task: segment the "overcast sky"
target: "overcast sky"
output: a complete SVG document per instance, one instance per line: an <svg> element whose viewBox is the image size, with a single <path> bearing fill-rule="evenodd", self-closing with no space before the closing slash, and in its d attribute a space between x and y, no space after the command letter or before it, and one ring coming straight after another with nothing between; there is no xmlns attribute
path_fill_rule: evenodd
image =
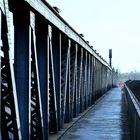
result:
<svg viewBox="0 0 140 140"><path fill-rule="evenodd" d="M112 49L113 55L112 62L114 67L118 69L121 72L140 71L140 0L47 0L50 5L59 7L61 11L60 15L79 33L84 33L84 39L89 41L92 46L107 60L105 61L109 61L108 56L109 49Z"/></svg>

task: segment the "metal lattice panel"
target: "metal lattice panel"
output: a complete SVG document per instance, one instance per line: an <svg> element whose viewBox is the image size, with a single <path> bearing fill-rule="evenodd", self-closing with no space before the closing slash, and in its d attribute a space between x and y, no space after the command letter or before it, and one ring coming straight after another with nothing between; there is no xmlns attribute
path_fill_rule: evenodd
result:
<svg viewBox="0 0 140 140"><path fill-rule="evenodd" d="M79 48L78 48L77 63L77 84L78 96L80 99L80 105L79 112L83 112L83 108L84 110L83 105L83 97L82 90L82 86L83 82L82 84L83 78L82 74L83 72L83 49Z"/></svg>
<svg viewBox="0 0 140 140"><path fill-rule="evenodd" d="M97 89L97 75L96 77L97 73L97 68L96 63L96 59L94 59L94 92L95 96L94 94L95 98L96 101L97 97L97 91L96 93Z"/></svg>
<svg viewBox="0 0 140 140"><path fill-rule="evenodd" d="M73 44L72 44L70 52L70 120L72 120L73 116L73 110L75 110L75 103L74 105L75 94L77 94L77 45Z"/></svg>
<svg viewBox="0 0 140 140"><path fill-rule="evenodd" d="M18 130L17 126L16 117L15 106L13 94L14 90L13 89L11 76L10 67L9 61L8 48L6 48L8 44L4 44L7 42L3 41L4 46L3 46L1 50L3 54L3 56L1 56L1 112L2 110L1 114L2 132L2 138L4 139L8 139L14 137L12 138L18 139L17 128Z"/></svg>
<svg viewBox="0 0 140 140"><path fill-rule="evenodd" d="M31 21L31 26L29 32L30 30L30 36L29 40L30 42L29 46L30 52L30 58L29 56L30 61L29 72L30 72L29 83L29 91L30 95L29 98L30 102L29 106L30 108L29 113L30 111L29 120L30 121L29 125L31 122L31 126L29 126L30 130L30 138L33 139L43 139L43 134L42 127L43 129L42 114L41 100L40 95L40 87L39 83L38 68L37 58L36 49L35 37L34 28L34 22L35 18L33 13L31 11L30 15Z"/></svg>
<svg viewBox="0 0 140 140"><path fill-rule="evenodd" d="M5 16L0 10L0 17L1 39L1 48L0 52L1 58L1 102L0 100L1 104L1 134L2 139L19 139L21 138L19 120L18 108L17 99L16 88L15 83L15 79L13 69L13 65L11 57L12 56L11 51L9 46L11 45L10 42L11 38L10 29L9 29L11 25L9 14L8 1L5 0L4 2ZM7 34L8 32L8 36Z"/></svg>
<svg viewBox="0 0 140 140"><path fill-rule="evenodd" d="M70 100L71 100L70 97L71 96L70 93L70 51L69 49L68 63L67 73L67 77L66 81L67 79L66 86L65 100L64 113L64 123L69 123L70 119L70 107L71 109ZM69 39L69 46L71 49L71 43Z"/></svg>
<svg viewBox="0 0 140 140"><path fill-rule="evenodd" d="M90 88L91 84L90 86L91 82L91 78L90 80L91 74L91 68L90 70L91 66L91 64L90 53L88 56L88 63L87 67L88 65L87 74L87 106L90 106L91 102L90 93Z"/></svg>
<svg viewBox="0 0 140 140"><path fill-rule="evenodd" d="M91 84L90 93L91 97L90 95L91 101L91 106L94 102L94 59L92 55L91 58L91 78L90 76L91 80Z"/></svg>
<svg viewBox="0 0 140 140"><path fill-rule="evenodd" d="M86 84L87 78L87 52L85 52L84 57L83 61L84 59L83 67L83 99L84 109L86 109L87 105L87 96L86 98L87 94L87 84L86 86L87 82Z"/></svg>
<svg viewBox="0 0 140 140"><path fill-rule="evenodd" d="M55 87L56 98L57 114L57 118L58 130L62 129L61 128L60 123L61 125L61 33L59 32L60 31L54 28L52 28L52 46L53 62L54 73Z"/></svg>
<svg viewBox="0 0 140 140"><path fill-rule="evenodd" d="M49 133L54 134L52 133L57 133L58 129L57 122L57 115L56 100L56 94L55 90L54 75L53 60L52 45L52 30L50 25L49 27L49 46L50 50L49 61L49 67L50 65L49 70Z"/></svg>
<svg viewBox="0 0 140 140"><path fill-rule="evenodd" d="M70 46L69 48L68 44L69 46L68 41L64 36L64 38L62 37L63 44L62 45L66 47L62 47L61 50L61 121L62 119L61 124L62 128L63 126L65 113L66 97L67 84L68 74L69 57L70 53Z"/></svg>
<svg viewBox="0 0 140 140"><path fill-rule="evenodd" d="M57 120L56 120L57 118L56 115L57 117L56 112L56 107L55 103L56 103L54 94L53 79L52 73L50 73L49 84L49 132L50 134L57 133Z"/></svg>
<svg viewBox="0 0 140 140"><path fill-rule="evenodd" d="M93 78L94 73L93 75L93 68L94 70L93 65L93 58L90 54L89 57L89 66L90 64L89 73L89 77L90 81L89 86L89 106L91 106L93 102L93 93L94 95L93 88L93 82L94 76Z"/></svg>

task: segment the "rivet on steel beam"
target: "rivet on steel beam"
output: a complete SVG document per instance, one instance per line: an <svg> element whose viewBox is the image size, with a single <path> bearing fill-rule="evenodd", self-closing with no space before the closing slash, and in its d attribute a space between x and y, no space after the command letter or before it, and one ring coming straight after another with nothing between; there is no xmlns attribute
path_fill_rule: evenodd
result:
<svg viewBox="0 0 140 140"><path fill-rule="evenodd" d="M54 6L53 9L58 13L62 12L61 11L58 7Z"/></svg>
<svg viewBox="0 0 140 140"><path fill-rule="evenodd" d="M93 46L89 46L92 48L93 50Z"/></svg>
<svg viewBox="0 0 140 140"><path fill-rule="evenodd" d="M82 36L80 37L84 37L84 35L82 33L78 35Z"/></svg>

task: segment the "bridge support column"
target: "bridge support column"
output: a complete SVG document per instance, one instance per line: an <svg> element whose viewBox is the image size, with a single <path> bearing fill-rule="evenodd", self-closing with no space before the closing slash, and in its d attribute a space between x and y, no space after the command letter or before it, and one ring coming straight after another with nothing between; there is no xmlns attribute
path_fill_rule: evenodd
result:
<svg viewBox="0 0 140 140"><path fill-rule="evenodd" d="M49 133L49 54L48 37L48 23L44 18L37 14L36 17L35 25L36 33L36 44L37 50L38 68L39 72L40 86L41 97L42 103L42 107L43 123L43 127L44 139L48 139Z"/></svg>
<svg viewBox="0 0 140 140"><path fill-rule="evenodd" d="M29 117L29 77L29 31L30 19L30 15L28 7L26 4L20 1L20 3L17 2L14 10L14 17L15 35L15 63L14 65L15 69L15 73L17 89L18 102L19 106L19 110L21 129L22 139L29 139Z"/></svg>
<svg viewBox="0 0 140 140"><path fill-rule="evenodd" d="M84 109L83 104L83 93L82 95L83 91L82 93L83 85L83 81L82 83L83 79L83 48L80 48L80 46L78 47L77 62L77 91L80 102L79 100L80 103L78 104L80 105L79 110L80 113L83 112ZM74 115L77 116L77 113Z"/></svg>
<svg viewBox="0 0 140 140"><path fill-rule="evenodd" d="M62 35L61 40L62 45L61 48L61 128L63 128L63 125L65 120L65 116L66 100L66 94L70 94L68 93L67 92L69 87L68 86L68 81L69 83L68 77L69 69L68 71L69 67L69 62L70 52L70 48L69 39L64 35Z"/></svg>
<svg viewBox="0 0 140 140"><path fill-rule="evenodd" d="M75 109L76 111L76 106L74 101L78 94L77 85L77 52L78 46L79 45L75 44L76 43L72 41L71 43L70 58L70 120L68 121L71 121L73 117L74 113Z"/></svg>
<svg viewBox="0 0 140 140"><path fill-rule="evenodd" d="M53 58L54 70L55 86L56 95L57 113L56 111L57 115L57 118L58 130L61 130L61 44L62 44L61 40L61 36L62 36L60 32L58 32L60 31L52 27L52 48Z"/></svg>

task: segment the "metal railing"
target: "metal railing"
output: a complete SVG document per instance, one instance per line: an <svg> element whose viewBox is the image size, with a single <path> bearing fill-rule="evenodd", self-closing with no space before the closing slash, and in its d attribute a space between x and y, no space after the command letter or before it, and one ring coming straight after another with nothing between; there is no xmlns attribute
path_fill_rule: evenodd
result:
<svg viewBox="0 0 140 140"><path fill-rule="evenodd" d="M140 132L139 134L140 126L140 103L130 88L128 82L126 82L124 87L126 95L127 105L128 112L130 124L131 134L131 138L134 140L139 140L140 138Z"/></svg>

